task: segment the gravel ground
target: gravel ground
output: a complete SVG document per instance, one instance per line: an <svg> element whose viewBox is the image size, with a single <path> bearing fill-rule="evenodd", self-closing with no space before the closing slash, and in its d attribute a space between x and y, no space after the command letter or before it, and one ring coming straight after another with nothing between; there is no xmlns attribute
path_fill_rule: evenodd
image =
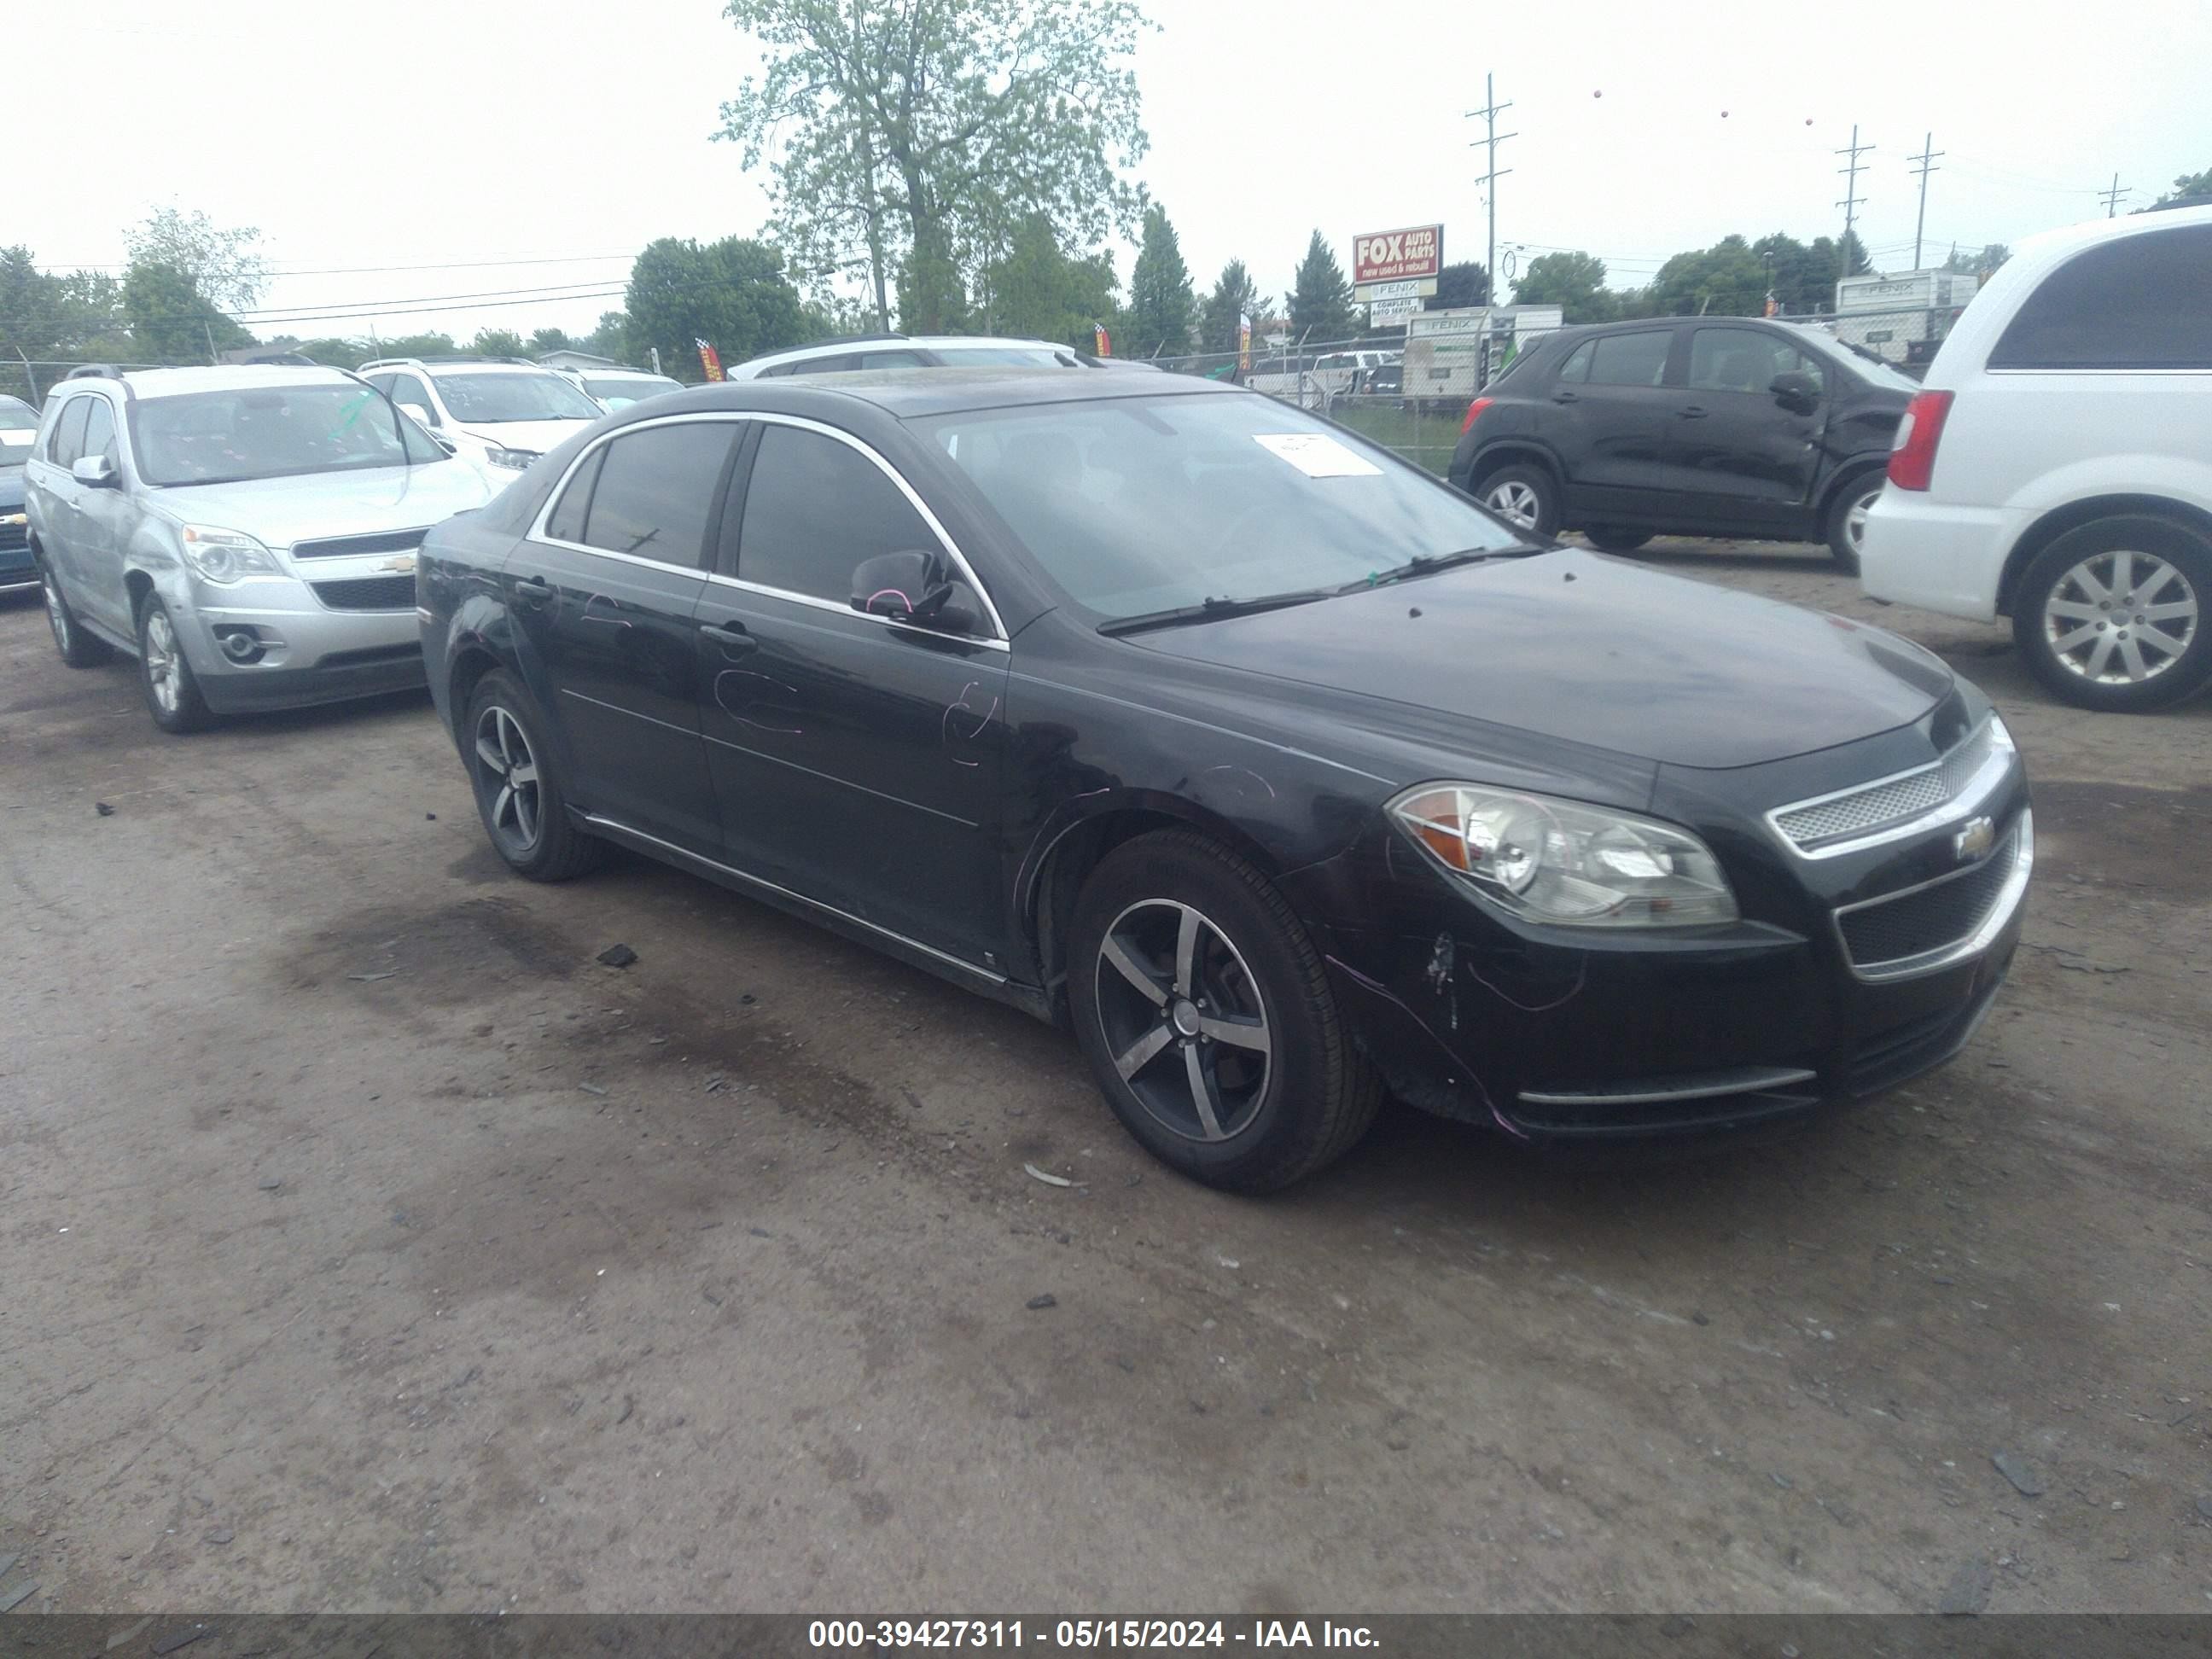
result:
<svg viewBox="0 0 2212 1659"><path fill-rule="evenodd" d="M2212 700L2156 718L2096 718L2045 701L1996 630L1871 606L1808 550L1660 544L1659 562L1690 575L1878 619L1932 646L1993 694L2023 743L2038 786L2039 880L2017 970L1995 1017L1954 1066L1756 1156L1595 1170L1535 1161L1477 1131L1395 1110L1343 1167L1263 1203L1212 1195L1148 1163L1111 1122L1062 1036L686 877L639 861L553 890L504 876L424 698L268 718L182 741L154 732L125 665L72 674L55 660L34 605L0 606L0 908L11 956L0 1005L0 1604L35 1580L21 1611L476 1609L1856 1610L2198 1610L2212 1607L2212 1239L2205 1207L2212 1020ZM619 941L640 958L618 972L593 957Z"/></svg>

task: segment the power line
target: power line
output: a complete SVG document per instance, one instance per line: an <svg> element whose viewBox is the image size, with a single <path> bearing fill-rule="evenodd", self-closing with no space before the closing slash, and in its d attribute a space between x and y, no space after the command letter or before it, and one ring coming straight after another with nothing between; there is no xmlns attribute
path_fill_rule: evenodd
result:
<svg viewBox="0 0 2212 1659"><path fill-rule="evenodd" d="M2112 185L2110 189L2095 192L2106 204L2108 219L2116 216L2117 204L2119 199L2132 194L2132 187L2122 187L2119 183L2119 176L2117 170L2113 175Z"/></svg>
<svg viewBox="0 0 2212 1659"><path fill-rule="evenodd" d="M1843 240L1839 247L1839 278L1850 275L1850 252L1856 208L1866 199L1856 193L1856 177L1861 167L1859 156L1875 149L1872 143L1862 144L1858 142L1859 126L1854 123L1850 145L1832 153L1849 155L1847 167L1836 171L1847 175L1847 197L1835 205L1843 208L1845 215Z"/></svg>
<svg viewBox="0 0 2212 1659"><path fill-rule="evenodd" d="M1910 159L1917 163L1914 170L1919 179L1918 206L1913 248L1913 269L1917 271L1921 267L1922 240L1924 227L1928 174L1938 169L1934 164L1935 158L1945 153L1932 151L1932 131L1924 137L1923 152Z"/></svg>
<svg viewBox="0 0 2212 1659"><path fill-rule="evenodd" d="M1487 262L1485 269L1492 303L1497 303L1496 228L1496 180L1513 170L1498 170L1496 166L1498 144L1518 135L1510 132L1500 136L1496 131L1496 116L1511 106L1510 102L1500 105L1495 99L1492 75L1486 72L1486 106L1467 112L1466 119L1480 116L1486 121L1486 137L1480 142L1486 149L1487 171L1480 178L1486 189L1488 219Z"/></svg>
<svg viewBox="0 0 2212 1659"><path fill-rule="evenodd" d="M273 281L308 276L368 274L424 270L468 270L517 266L629 261L636 257L631 252L475 260L455 260L420 264L349 267L270 268L267 274ZM53 260L46 263L49 271L128 271L130 264Z"/></svg>

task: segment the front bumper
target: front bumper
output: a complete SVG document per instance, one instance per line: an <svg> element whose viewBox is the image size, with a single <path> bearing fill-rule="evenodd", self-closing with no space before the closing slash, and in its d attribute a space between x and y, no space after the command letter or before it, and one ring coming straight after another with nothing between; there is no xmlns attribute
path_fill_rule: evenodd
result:
<svg viewBox="0 0 2212 1659"><path fill-rule="evenodd" d="M34 585L40 580L28 544L27 520L23 507L0 507L0 591Z"/></svg>
<svg viewBox="0 0 2212 1659"><path fill-rule="evenodd" d="M1290 877L1307 914L1321 914L1327 969L1357 1042L1401 1099L1445 1116L1487 1122L1521 1140L1562 1142L1710 1134L1784 1121L1885 1091L1951 1058L1972 1036L2008 973L2021 928L2034 846L2024 777L2015 760L1985 793L1960 801L1958 817L1817 860L1787 852L1778 836L1707 833L1729 866L1745 921L1677 934L1600 935L1506 920L1385 832L1352 854ZM1679 822L1698 821L1698 812L1662 811Z"/></svg>
<svg viewBox="0 0 2212 1659"><path fill-rule="evenodd" d="M181 641L205 700L217 712L239 712L307 706L422 687L426 678L410 591L403 610L340 611L323 605L306 581L268 581L222 588L195 583L178 620ZM223 649L225 638L252 640L250 660L235 658Z"/></svg>

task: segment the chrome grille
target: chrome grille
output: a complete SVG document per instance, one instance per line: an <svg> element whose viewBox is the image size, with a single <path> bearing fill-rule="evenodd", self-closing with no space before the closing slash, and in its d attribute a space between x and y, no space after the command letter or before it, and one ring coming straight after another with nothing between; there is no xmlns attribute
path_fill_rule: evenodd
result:
<svg viewBox="0 0 2212 1659"><path fill-rule="evenodd" d="M1883 900L1877 900L1838 913L1837 926L1852 966L1862 970L1882 970L1948 950L1970 939L1990 916L2018 863L2021 829L2017 824L1979 865L1956 875Z"/></svg>
<svg viewBox="0 0 2212 1659"><path fill-rule="evenodd" d="M1956 798L1988 760L1993 744L1991 722L1985 720L1942 758L1919 769L1850 792L1779 811L1771 818L1778 830L1798 848L1809 849L1849 836L1869 833L1919 817Z"/></svg>
<svg viewBox="0 0 2212 1659"><path fill-rule="evenodd" d="M305 540L294 544L290 551L296 560L406 552L419 548L428 532L427 527L386 532Z"/></svg>

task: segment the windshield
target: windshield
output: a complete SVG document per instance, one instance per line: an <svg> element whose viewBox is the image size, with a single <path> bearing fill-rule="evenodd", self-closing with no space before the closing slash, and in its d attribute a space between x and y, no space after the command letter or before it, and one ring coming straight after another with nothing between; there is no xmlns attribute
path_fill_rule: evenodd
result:
<svg viewBox="0 0 2212 1659"><path fill-rule="evenodd" d="M1241 599L1351 583L1421 556L1519 546L1514 533L1449 486L1305 413L1258 395L1158 395L1141 398L962 413L915 422L957 464L1019 539L1079 605L1110 620L1149 614L1218 599Z"/></svg>
<svg viewBox="0 0 2212 1659"><path fill-rule="evenodd" d="M682 389L681 383L671 378L641 374L626 376L609 375L587 375L583 382L586 392L612 411L654 396Z"/></svg>
<svg viewBox="0 0 2212 1659"><path fill-rule="evenodd" d="M1832 361L1843 364L1862 380L1875 386L1916 393L1921 389L1920 384L1869 349L1853 348L1821 329L1793 325L1793 330L1817 351Z"/></svg>
<svg viewBox="0 0 2212 1659"><path fill-rule="evenodd" d="M466 424L598 418L602 412L574 383L550 373L482 372L437 373L434 377L438 390L453 418Z"/></svg>
<svg viewBox="0 0 2212 1659"><path fill-rule="evenodd" d="M129 417L138 473L149 485L180 486L439 462L447 459L441 447L410 420L397 418L386 400L364 386L351 382L251 388L140 399L131 403Z"/></svg>

